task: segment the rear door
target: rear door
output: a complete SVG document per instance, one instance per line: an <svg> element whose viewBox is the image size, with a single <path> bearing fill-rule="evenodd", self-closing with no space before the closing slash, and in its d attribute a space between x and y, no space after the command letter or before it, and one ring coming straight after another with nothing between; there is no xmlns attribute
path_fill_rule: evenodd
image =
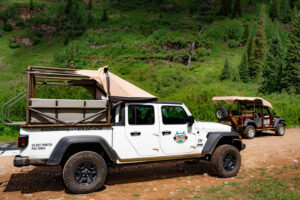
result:
<svg viewBox="0 0 300 200"><path fill-rule="evenodd" d="M164 153L169 155L172 154L193 153L196 149L196 134L192 132L192 126L188 126L187 121L187 117L189 113L187 113L182 105L159 105L160 125L160 138L161 138L160 142L161 148Z"/></svg>
<svg viewBox="0 0 300 200"><path fill-rule="evenodd" d="M126 104L126 138L131 144L139 155L144 156L153 156L159 153L159 123L156 111L157 105L149 104Z"/></svg>

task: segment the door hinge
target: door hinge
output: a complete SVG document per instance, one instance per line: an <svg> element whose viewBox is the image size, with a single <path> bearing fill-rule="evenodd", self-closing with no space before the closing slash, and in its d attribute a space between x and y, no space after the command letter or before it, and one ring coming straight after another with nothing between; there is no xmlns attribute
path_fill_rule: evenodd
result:
<svg viewBox="0 0 300 200"><path fill-rule="evenodd" d="M153 148L153 150L158 151L159 151L159 148Z"/></svg>
<svg viewBox="0 0 300 200"><path fill-rule="evenodd" d="M195 148L196 150L196 146L190 146L191 148Z"/></svg>
<svg viewBox="0 0 300 200"><path fill-rule="evenodd" d="M159 136L159 134L153 133L154 136Z"/></svg>

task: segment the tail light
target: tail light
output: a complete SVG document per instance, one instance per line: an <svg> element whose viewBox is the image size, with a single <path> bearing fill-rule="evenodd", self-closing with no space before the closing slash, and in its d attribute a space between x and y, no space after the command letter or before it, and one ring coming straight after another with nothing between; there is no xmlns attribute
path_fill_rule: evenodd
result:
<svg viewBox="0 0 300 200"><path fill-rule="evenodd" d="M23 148L27 147L28 143L28 135L20 135L18 138L18 146L19 148Z"/></svg>

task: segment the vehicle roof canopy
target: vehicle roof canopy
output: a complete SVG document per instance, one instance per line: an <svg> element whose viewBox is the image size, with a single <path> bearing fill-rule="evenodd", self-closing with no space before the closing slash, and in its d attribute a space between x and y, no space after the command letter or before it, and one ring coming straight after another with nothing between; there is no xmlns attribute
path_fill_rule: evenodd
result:
<svg viewBox="0 0 300 200"><path fill-rule="evenodd" d="M108 95L110 94L112 100L131 101L148 101L157 100L157 97L154 96L138 87L134 85L114 74L110 72L109 73L109 69L106 65L105 67L102 67L97 70L76 70L75 74L83 75L89 77L97 82L98 86Z"/></svg>
<svg viewBox="0 0 300 200"><path fill-rule="evenodd" d="M220 97L213 97L212 100L214 104L216 104L221 101L225 101L227 104L231 105L235 102L233 101L249 101L247 102L251 101L255 102L256 101L261 101L264 107L265 106L272 108L272 107L271 103L267 101L260 97L247 97L231 96L222 96Z"/></svg>

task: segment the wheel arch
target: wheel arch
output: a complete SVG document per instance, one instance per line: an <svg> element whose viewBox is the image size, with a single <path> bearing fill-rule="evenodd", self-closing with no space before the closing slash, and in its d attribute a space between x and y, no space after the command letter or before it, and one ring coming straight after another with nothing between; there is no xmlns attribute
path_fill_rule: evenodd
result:
<svg viewBox="0 0 300 200"><path fill-rule="evenodd" d="M275 126L276 128L278 124L284 124L282 125L286 126L286 123L282 123L282 122L286 122L287 121L283 118L277 118L275 121Z"/></svg>
<svg viewBox="0 0 300 200"><path fill-rule="evenodd" d="M212 154L217 147L224 144L227 144L235 146L239 151L243 150L245 147L245 146L240 139L240 134L236 132L209 132L207 136L207 141L202 151L203 154Z"/></svg>
<svg viewBox="0 0 300 200"><path fill-rule="evenodd" d="M118 159L115 153L110 146L103 137L97 136L69 136L61 139L57 144L51 154L47 162L48 165L58 165L66 161L69 157L78 152L83 151L93 151L101 155L106 161L110 161L114 162Z"/></svg>
<svg viewBox="0 0 300 200"><path fill-rule="evenodd" d="M248 127L246 126L251 125L255 127L256 128L257 128L256 124L254 120L246 120L243 126L243 128Z"/></svg>

